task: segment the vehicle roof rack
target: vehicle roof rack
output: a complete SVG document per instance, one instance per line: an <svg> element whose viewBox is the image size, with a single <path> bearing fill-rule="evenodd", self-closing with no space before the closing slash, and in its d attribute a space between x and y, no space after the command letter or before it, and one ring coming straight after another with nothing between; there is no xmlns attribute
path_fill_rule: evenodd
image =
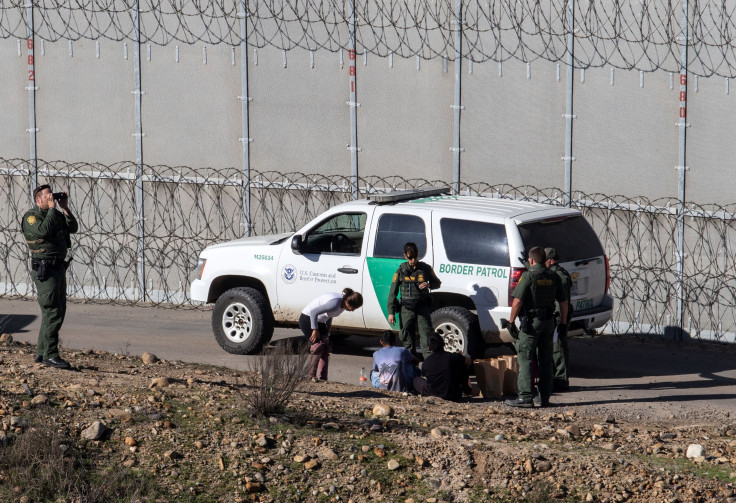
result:
<svg viewBox="0 0 736 503"><path fill-rule="evenodd" d="M430 188L414 189L394 191L386 193L377 194L373 194L368 197L369 201L372 203L381 205L416 199L441 195L450 193L451 189L448 187L432 187Z"/></svg>

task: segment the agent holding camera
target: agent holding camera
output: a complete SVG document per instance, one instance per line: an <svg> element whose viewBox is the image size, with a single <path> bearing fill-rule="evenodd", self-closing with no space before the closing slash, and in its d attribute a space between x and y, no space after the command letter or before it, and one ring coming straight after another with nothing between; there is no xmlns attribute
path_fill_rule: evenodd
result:
<svg viewBox="0 0 736 503"><path fill-rule="evenodd" d="M394 325L396 311L400 309L400 338L404 347L414 353L414 333L418 330L424 358L430 356L431 352L428 345L429 335L433 333L431 319L431 290L439 288L442 284L435 274L431 266L418 260L418 247L414 242L409 242L404 245L404 257L407 261L402 263L394 274L387 299L388 321L390 325ZM401 296L400 302L397 298L399 292Z"/></svg>
<svg viewBox="0 0 736 503"><path fill-rule="evenodd" d="M59 356L59 332L64 320L66 308L66 270L69 264L66 259L67 251L71 244L70 234L78 232L78 224L68 207L69 200L66 193L53 193L49 185L44 184L35 188L33 192L35 206L24 214L22 224L22 230L30 251L32 274L37 292L38 301L42 311L42 320L34 362L43 364L50 367L66 369L70 368L70 364Z"/></svg>

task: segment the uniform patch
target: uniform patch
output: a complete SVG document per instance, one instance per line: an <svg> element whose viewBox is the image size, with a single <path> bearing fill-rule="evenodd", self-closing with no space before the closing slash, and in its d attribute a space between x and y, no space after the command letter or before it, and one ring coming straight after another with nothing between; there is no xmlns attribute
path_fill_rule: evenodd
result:
<svg viewBox="0 0 736 503"><path fill-rule="evenodd" d="M395 282L396 281L398 277L398 273L395 273L393 276L392 282Z"/></svg>
<svg viewBox="0 0 736 503"><path fill-rule="evenodd" d="M36 225L34 224L38 221L37 220L36 216L32 215L30 215L27 217L27 221L29 225Z"/></svg>

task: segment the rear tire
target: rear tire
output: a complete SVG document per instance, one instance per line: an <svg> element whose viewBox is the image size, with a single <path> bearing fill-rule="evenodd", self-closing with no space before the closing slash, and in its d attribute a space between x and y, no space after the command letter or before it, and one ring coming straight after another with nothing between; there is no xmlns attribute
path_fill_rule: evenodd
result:
<svg viewBox="0 0 736 503"><path fill-rule="evenodd" d="M461 307L452 306L440 308L432 313L432 324L434 331L440 333L445 342L445 350L449 352L457 352L457 350L461 350L463 354L475 358L482 357L485 349L485 345L481 339L479 323L477 316L466 309Z"/></svg>
<svg viewBox="0 0 736 503"><path fill-rule="evenodd" d="M216 340L222 349L231 354L249 355L258 353L266 343L270 341L273 331L272 313L265 297L260 291L249 287L240 287L228 290L219 297L215 305L212 318L212 326Z"/></svg>

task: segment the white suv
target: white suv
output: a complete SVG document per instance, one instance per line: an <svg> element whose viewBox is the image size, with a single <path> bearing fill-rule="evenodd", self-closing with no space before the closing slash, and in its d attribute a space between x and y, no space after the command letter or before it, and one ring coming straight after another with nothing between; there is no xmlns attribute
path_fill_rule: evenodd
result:
<svg viewBox="0 0 736 503"><path fill-rule="evenodd" d="M392 327L387 320L387 297L393 274L402 261L405 242L417 243L420 260L432 265L443 286L432 292L432 326L444 336L449 351L459 349L473 356L481 355L487 345L512 342L508 332L500 328L500 318L509 318L512 292L524 269L521 259L522 251L537 246L556 248L562 266L568 270L573 280L571 304L574 309L570 334L600 328L611 319L613 302L608 292L610 268L600 241L579 210L507 199L446 195L447 188L387 193L334 206L295 233L245 238L208 247L201 253L190 292L192 300L215 303L212 324L216 340L226 352L252 355L270 340L274 326L296 327L301 310L313 298L325 292L338 292L347 286L364 294L364 308L334 318L332 334L378 334Z"/></svg>

